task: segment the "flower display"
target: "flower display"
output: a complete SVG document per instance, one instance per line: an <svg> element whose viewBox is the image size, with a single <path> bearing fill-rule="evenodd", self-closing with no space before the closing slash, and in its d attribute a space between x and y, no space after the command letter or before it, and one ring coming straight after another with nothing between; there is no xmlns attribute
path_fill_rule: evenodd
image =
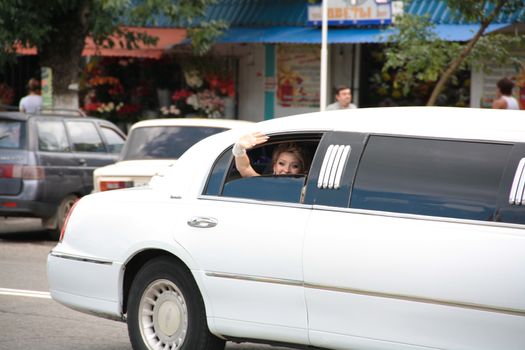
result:
<svg viewBox="0 0 525 350"><path fill-rule="evenodd" d="M85 112L90 115L100 117L117 123L121 122L128 123L137 121L140 117L142 107L139 100L148 93L146 86L134 86L132 81L128 81L124 70L121 75L119 69L127 68L130 63L128 60L122 59L115 61L102 59L89 62L84 72L83 83L83 87L85 94L82 107ZM110 65L113 65L110 70Z"/></svg>
<svg viewBox="0 0 525 350"><path fill-rule="evenodd" d="M233 79L229 77L225 79L221 79L218 74L211 74L207 76L208 83L211 90L219 92L220 97L221 96L234 97L235 93L235 87Z"/></svg>
<svg viewBox="0 0 525 350"><path fill-rule="evenodd" d="M225 99L235 97L235 89L234 80L229 75L225 77L217 73L212 72L205 74L200 73L198 70L192 69L184 73L186 87L172 92L171 99L173 104L167 107L161 107L161 113L165 116L196 116L212 118L223 118L225 115Z"/></svg>
<svg viewBox="0 0 525 350"><path fill-rule="evenodd" d="M192 70L184 72L184 75L186 83L190 88L198 89L199 88L203 85L203 81L198 70L192 69Z"/></svg>
<svg viewBox="0 0 525 350"><path fill-rule="evenodd" d="M234 70L230 59L211 57L178 56L166 54L159 60L105 57L92 59L85 67L81 81L81 105L86 113L118 123L131 123L141 119L158 116L167 117L181 117L192 116L214 118L233 116L235 91Z"/></svg>

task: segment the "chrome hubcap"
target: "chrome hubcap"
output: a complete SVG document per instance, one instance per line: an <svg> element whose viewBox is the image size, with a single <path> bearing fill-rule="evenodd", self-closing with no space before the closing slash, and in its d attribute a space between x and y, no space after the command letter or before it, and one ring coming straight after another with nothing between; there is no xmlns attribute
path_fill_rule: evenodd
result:
<svg viewBox="0 0 525 350"><path fill-rule="evenodd" d="M186 302L179 288L172 282L168 280L157 280L150 284L145 290L140 302L139 309L139 318L141 334L145 344L152 350L158 350L162 349L173 350L181 349L187 333L188 323L188 315Z"/></svg>

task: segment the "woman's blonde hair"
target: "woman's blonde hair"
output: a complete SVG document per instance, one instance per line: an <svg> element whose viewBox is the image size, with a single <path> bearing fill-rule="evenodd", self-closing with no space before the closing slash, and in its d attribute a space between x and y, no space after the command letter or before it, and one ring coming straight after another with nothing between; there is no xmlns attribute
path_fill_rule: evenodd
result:
<svg viewBox="0 0 525 350"><path fill-rule="evenodd" d="M301 168L300 172L306 173L309 167L305 153L304 149L297 144L293 142L288 142L284 143L280 143L273 152L272 157L272 166L275 165L280 155L285 152L292 153L296 157L299 162Z"/></svg>

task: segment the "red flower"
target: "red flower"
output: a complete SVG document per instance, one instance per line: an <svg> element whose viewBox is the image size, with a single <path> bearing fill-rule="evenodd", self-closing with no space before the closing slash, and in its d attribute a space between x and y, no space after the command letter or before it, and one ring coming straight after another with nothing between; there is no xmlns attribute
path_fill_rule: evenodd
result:
<svg viewBox="0 0 525 350"><path fill-rule="evenodd" d="M140 105L134 104L125 104L117 110L118 115L120 115L135 114L139 112L141 108Z"/></svg>
<svg viewBox="0 0 525 350"><path fill-rule="evenodd" d="M174 92L171 98L175 102L182 100L185 101L188 97L192 95L192 92L189 90L185 89L181 89Z"/></svg>
<svg viewBox="0 0 525 350"><path fill-rule="evenodd" d="M86 112L96 112L102 105L102 103L97 102L93 102L91 103L85 104L83 108Z"/></svg>
<svg viewBox="0 0 525 350"><path fill-rule="evenodd" d="M222 82L220 81L218 76L213 74L209 74L206 79L208 82L209 86L211 90L215 90L219 88L219 87Z"/></svg>
<svg viewBox="0 0 525 350"><path fill-rule="evenodd" d="M113 96L125 93L124 92L124 89L121 83L119 82L114 85L113 86L113 87L108 90L109 95L112 96Z"/></svg>
<svg viewBox="0 0 525 350"><path fill-rule="evenodd" d="M222 81L219 87L219 90L221 94L229 97L233 97L235 94L235 88L234 83L232 79L229 79L225 81Z"/></svg>

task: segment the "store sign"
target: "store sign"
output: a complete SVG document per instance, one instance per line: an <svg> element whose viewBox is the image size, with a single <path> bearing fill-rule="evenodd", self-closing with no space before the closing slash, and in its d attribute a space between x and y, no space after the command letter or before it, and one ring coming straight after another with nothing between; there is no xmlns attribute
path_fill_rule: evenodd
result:
<svg viewBox="0 0 525 350"><path fill-rule="evenodd" d="M47 67L41 67L41 84L42 106L44 108L52 108L53 106L52 93L53 95L52 82L52 72L51 68Z"/></svg>
<svg viewBox="0 0 525 350"><path fill-rule="evenodd" d="M403 2L390 0L324 0L328 2L328 25L334 26L343 25L384 25L391 24L395 16L403 13ZM318 26L322 25L322 7L320 3L315 5L308 5L308 25Z"/></svg>

